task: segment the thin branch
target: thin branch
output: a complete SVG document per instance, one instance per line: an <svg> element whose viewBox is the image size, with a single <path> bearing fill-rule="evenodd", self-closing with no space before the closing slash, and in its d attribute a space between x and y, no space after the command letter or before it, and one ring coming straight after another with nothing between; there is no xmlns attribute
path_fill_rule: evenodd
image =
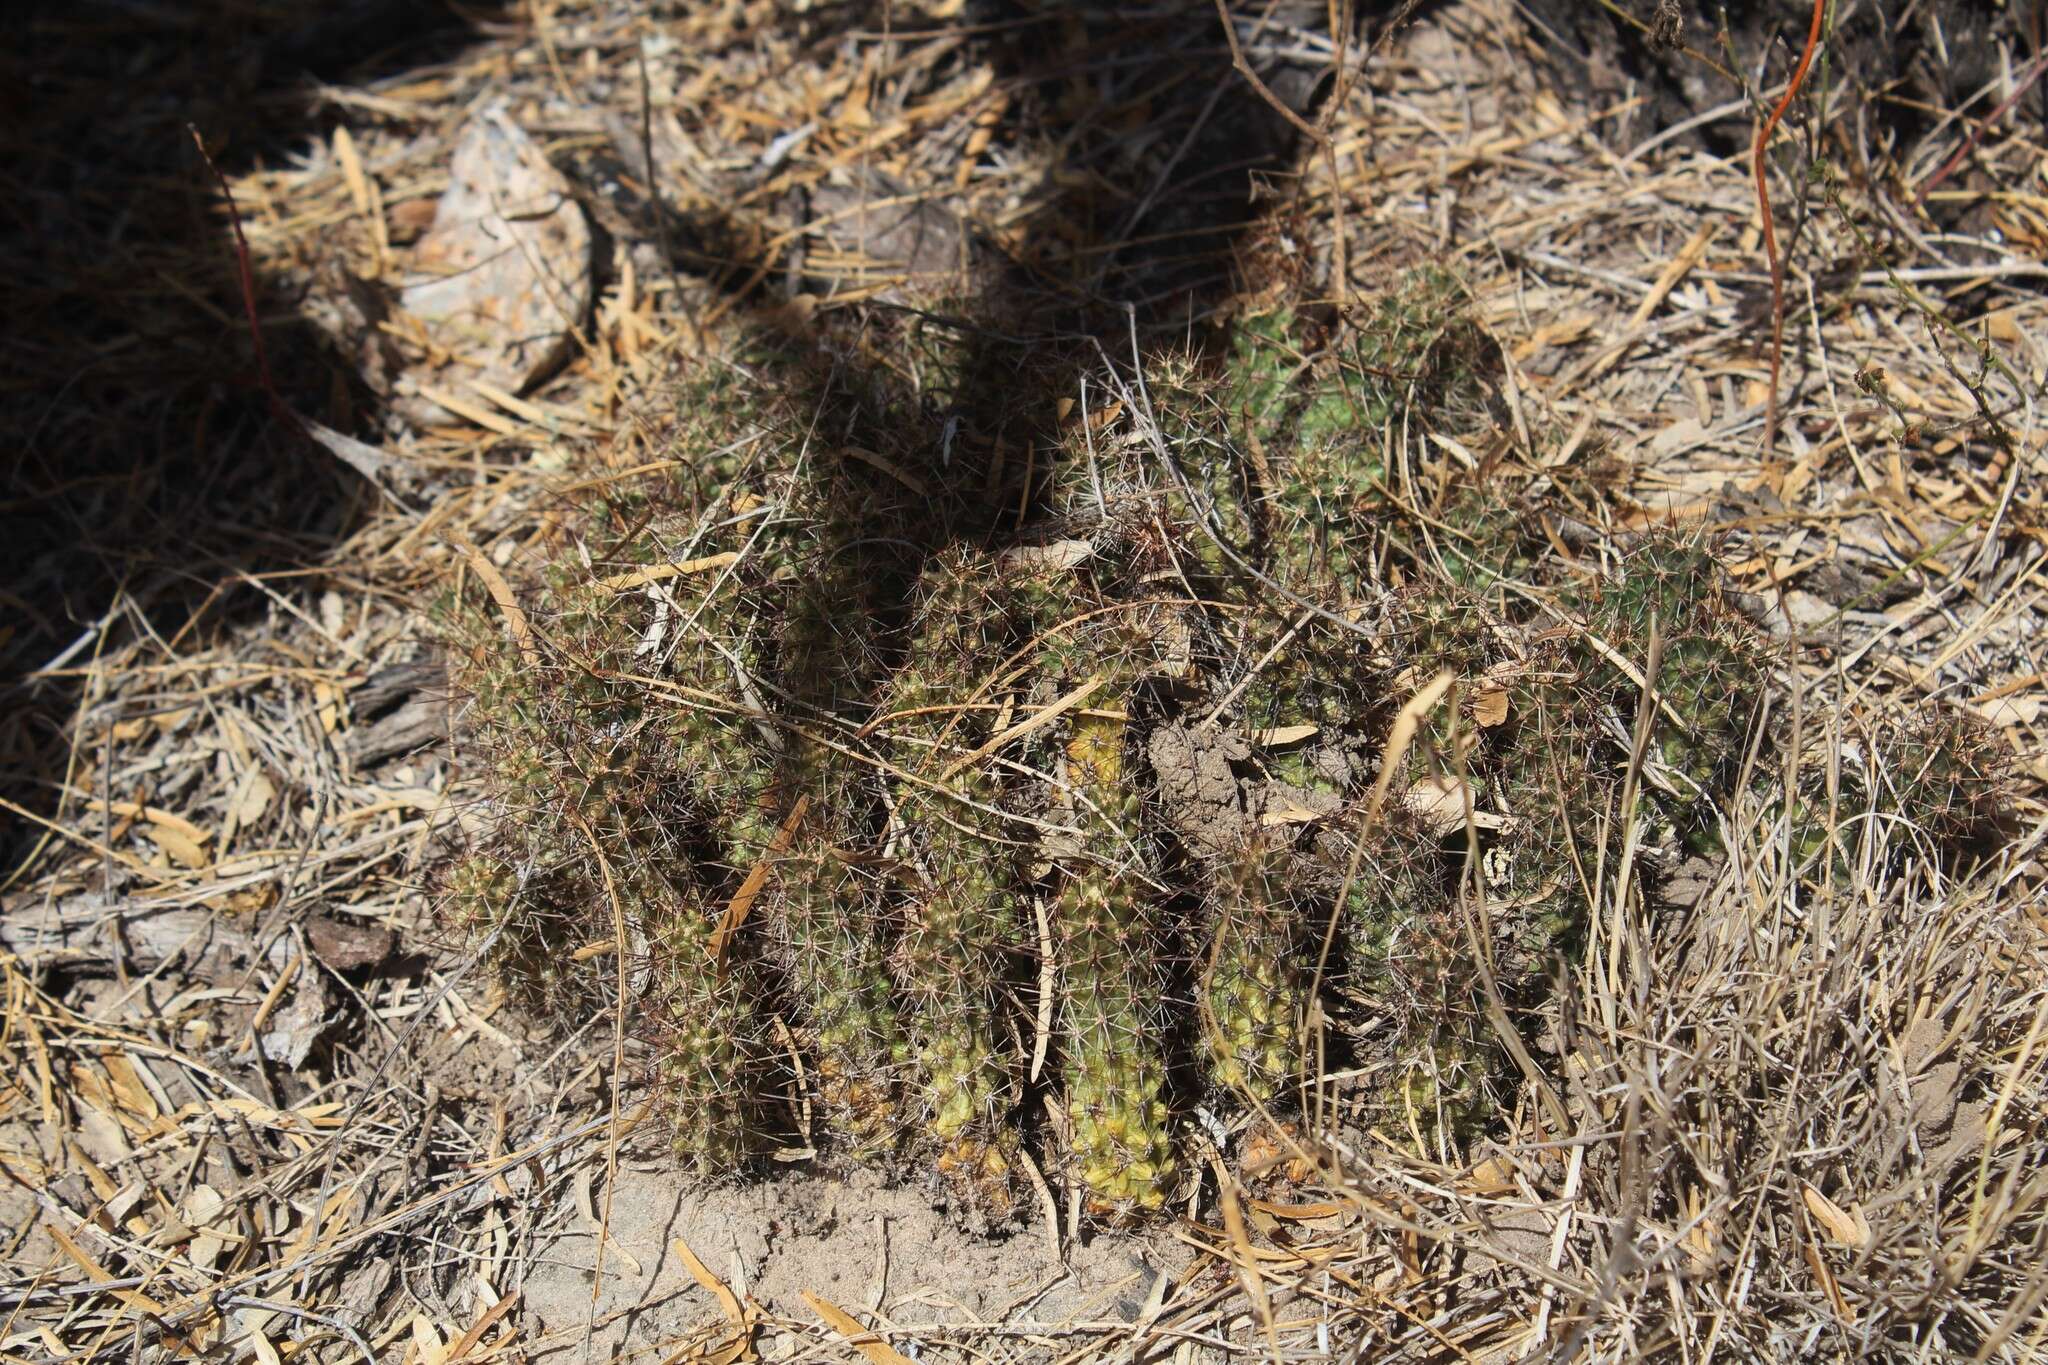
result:
<svg viewBox="0 0 2048 1365"><path fill-rule="evenodd" d="M1784 315L1783 263L1777 247L1766 177L1767 168L1766 151L1772 134L1799 91L1818 47L1828 0L1813 0L1812 18L1805 46L1782 96L1758 132L1753 152L1753 165L1764 243L1772 281L1772 327L1770 381L1762 446L1767 457L1775 449L1782 364L1782 342Z"/></svg>

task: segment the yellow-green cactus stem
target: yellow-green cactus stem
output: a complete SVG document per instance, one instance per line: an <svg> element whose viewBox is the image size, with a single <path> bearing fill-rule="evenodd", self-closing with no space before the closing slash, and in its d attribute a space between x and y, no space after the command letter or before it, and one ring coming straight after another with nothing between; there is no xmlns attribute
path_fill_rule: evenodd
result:
<svg viewBox="0 0 2048 1365"><path fill-rule="evenodd" d="M1067 860L1054 914L1058 939L1067 1103L1076 1173L1099 1210L1113 1214L1156 1210L1164 1206L1175 1172L1160 1025L1156 914L1143 880L1129 869L1140 804L1124 762L1125 720L1085 713L1075 719L1065 750L1066 772L1086 835L1082 852Z"/></svg>
<svg viewBox="0 0 2048 1365"><path fill-rule="evenodd" d="M1381 1080L1372 1099L1373 1118L1394 1133L1437 1134L1445 1124L1453 1137L1465 1135L1482 1124L1490 1112L1486 1085L1495 1052L1485 1021L1481 990L1455 894L1444 876L1443 859L1412 821L1396 816L1372 835L1341 909L1348 993L1367 1002L1380 1024L1365 1042L1365 1070Z"/></svg>
<svg viewBox="0 0 2048 1365"><path fill-rule="evenodd" d="M1655 751L1679 789L1663 798L1668 819L1684 834L1711 837L1704 826L1715 799L1725 795L1741 751L1751 707L1767 674L1765 659L1749 631L1722 602L1718 569L1705 545L1696 540L1659 536L1646 541L1624 560L1617 578L1594 585L1587 614L1590 627L1608 647L1639 668L1648 664L1653 621L1661 649L1656 680ZM1587 647L1582 668L1596 693L1607 697L1633 716L1641 686L1613 663L1611 654Z"/></svg>
<svg viewBox="0 0 2048 1365"><path fill-rule="evenodd" d="M1211 892L1213 924L1202 987L1212 1072L1217 1082L1262 1104L1272 1101L1298 1073L1309 985L1301 958L1303 921L1286 889L1285 860L1281 850L1248 849L1219 879Z"/></svg>
<svg viewBox="0 0 2048 1365"><path fill-rule="evenodd" d="M835 522L817 527L817 539L827 547L810 571L785 576L780 585L785 614L778 643L778 686L797 705L779 766L775 809L794 815L798 801L806 808L791 830L791 847L776 862L772 908L785 969L815 1044L819 1086L829 1115L858 1151L885 1145L898 1131L897 1090L908 1054L888 969L890 946L883 897L872 870L856 866L848 851L862 846L876 817L877 791L867 769L826 741L837 724L866 719L865 676L873 656L870 567L846 546L848 534Z"/></svg>
<svg viewBox="0 0 2048 1365"><path fill-rule="evenodd" d="M992 1216L1006 1216L1015 1200L1014 1133L1006 1129L1016 1101L1016 1060L1009 1030L999 1026L1000 990L1019 937L1019 876L999 814L1003 785L987 763L978 761L946 783L963 801L914 781L897 786L897 816L909 836L909 860L915 868L899 954L907 1033L912 1037L923 1120L938 1149L937 1168L971 1203ZM985 712L960 709L1013 644L1006 585L992 555L955 549L934 559L915 594L913 627L917 645L892 682L885 707L898 763L909 773L942 773L949 755L974 752L989 731Z"/></svg>
<svg viewBox="0 0 2048 1365"><path fill-rule="evenodd" d="M751 962L728 943L721 955L713 950L719 907L681 896L645 867L619 868L615 881L628 922L641 925L648 938L655 975L649 987L658 1056L656 1094L669 1127L672 1149L683 1167L705 1178L733 1173L756 1153L761 1129L760 1107L766 1093L765 1062L771 1054L759 1005L761 986Z"/></svg>
<svg viewBox="0 0 2048 1365"><path fill-rule="evenodd" d="M995 993L1003 977L1005 953L1014 945L1017 903L1010 866L999 844L977 841L940 821L923 829L928 880L919 883L904 946L904 979L918 1033L916 1053L928 1127L943 1145L961 1138L985 1142L996 1132L1015 1101L1014 1062L1008 1039L998 1030Z"/></svg>
<svg viewBox="0 0 2048 1365"><path fill-rule="evenodd" d="M896 1081L906 1055L882 944L876 931L879 890L865 873L849 864L841 854L809 842L806 852L778 860L780 912L790 973L816 1041L820 1090L830 1113L858 1149L883 1145L896 1129Z"/></svg>
<svg viewBox="0 0 2048 1365"><path fill-rule="evenodd" d="M1497 1070L1494 1046L1482 1021L1469 1014L1440 1020L1433 1028L1413 1032L1393 1065L1381 1093L1381 1119L1411 1137L1421 1136L1425 1153L1435 1138L1466 1139L1479 1131L1496 1110L1489 1085Z"/></svg>

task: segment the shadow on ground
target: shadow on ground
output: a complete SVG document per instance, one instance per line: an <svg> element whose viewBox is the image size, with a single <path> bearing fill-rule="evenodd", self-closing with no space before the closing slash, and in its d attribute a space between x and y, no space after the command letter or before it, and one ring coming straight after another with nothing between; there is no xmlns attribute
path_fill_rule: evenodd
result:
<svg viewBox="0 0 2048 1365"><path fill-rule="evenodd" d="M44 816L53 810L71 760L69 734L86 686L77 670L141 637L187 648L223 622L266 603L260 580L287 581L348 533L375 494L278 420L260 387L237 265L215 183L187 128L197 128L223 173L279 162L331 128L321 82L362 83L441 60L480 38L499 8L385 1L205 0L192 4L37 4L16 15L0 58L0 279L8 317L0 393L5 489L0 518L0 794ZM294 409L346 431L357 423L359 381L295 314L295 303L257 283L263 335L278 394ZM32 830L12 819L0 823L0 865L11 870Z"/></svg>

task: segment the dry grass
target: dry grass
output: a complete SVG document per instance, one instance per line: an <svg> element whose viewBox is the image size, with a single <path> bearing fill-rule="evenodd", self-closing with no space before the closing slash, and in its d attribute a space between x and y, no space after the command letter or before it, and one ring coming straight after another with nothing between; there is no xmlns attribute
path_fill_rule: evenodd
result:
<svg viewBox="0 0 2048 1365"><path fill-rule="evenodd" d="M1620 906L1556 1008L1563 1100L1573 1127L1560 1135L1533 1111L1524 1136L1469 1169L1416 1168L1393 1151L1338 1144L1334 1164L1365 1218L1408 1246L1352 1271L1389 1301L1363 1325L1374 1356L1436 1359L1447 1336L1475 1355L1635 1358L2032 1358L2042 1330L2037 1252L2044 1230L2037 1114L2043 1077L2039 830L1973 879L1956 884L1922 861L1895 876L1867 872L1834 889L1801 888L1768 820L1735 839L1733 858L1690 909ZM1864 867L1913 832L1844 822Z"/></svg>
<svg viewBox="0 0 2048 1365"><path fill-rule="evenodd" d="M1831 180L1775 190L1805 226L1789 251L1788 385L1777 452L1759 453L1768 361L1755 344L1766 282L1745 162L1657 139L1618 156L1597 134L1617 111L1556 88L1509 5L1469 0L1396 35L1323 117L1330 145L1253 203L1182 212L1176 193L1216 102L1119 67L1113 25L1082 32L1065 80L1015 56L1058 24L977 33L940 7L834 33L743 5L698 6L662 26L617 5L541 8L436 64L315 92L257 82L211 112L263 130L226 162L247 220L288 402L344 428L355 406L330 381L351 368L276 314L332 309L337 267L390 279L466 108L501 90L584 186L616 249L578 361L521 409L480 401L478 423L385 434L394 499L323 466L248 393L232 261L202 174L166 171L181 95L220 76L204 28L162 20L159 99L108 112L86 47L67 46L8 187L23 215L6 240L20 369L5 411L24 441L9 506L7 757L0 1153L0 1349L8 1358L519 1359L630 1336L634 1358L888 1359L912 1345L988 1359L1267 1358L2041 1358L2048 1059L2043 699L2042 147L2025 127L1994 127L1928 201L1939 222L1900 206L1953 151L1965 120L1936 110L1916 141L1882 147L1851 117L1814 141ZM1633 531L1677 520L1709 527L1761 615L1801 647L1783 698L1810 774L1853 759L1881 720L1942 706L1985 717L2025 770L2004 844L1965 871L1925 854L1917 830L1841 809L1842 875L1800 878L1767 810L1725 812L1729 860L1683 906L1641 904L1610 876L1595 941L1529 1036L1557 1110L1534 1097L1480 1147L1431 1161L1343 1125L1341 1077L1282 1192L1240 1172L1166 1235L1198 1252L1137 1309L963 1319L915 1293L803 1315L758 1303L724 1264L672 1270L663 1290L702 1326L649 1341L635 1312L543 1323L520 1294L558 1232L602 1223L613 1137L610 1023L560 1033L520 1017L435 923L422 889L470 796L443 745L363 759L371 678L421 652L420 598L474 548L493 563L545 534L563 481L667 457L677 368L723 354L743 325L800 328L919 391L905 355L861 350L861 312L900 298L974 300L980 327L1087 325L1098 303L1242 277L1294 296L1351 299L1421 258L1456 270L1505 365L1484 441L1431 431L1427 413L1383 433L1408 496L1473 477L1579 499L1551 529L1564 552L1596 560ZM916 257L864 225L881 174L891 202L972 226L1026 282L984 293L960 257ZM1240 17L1246 48L1328 63L1320 18L1263 29ZM1049 364L1043 397L1079 397L1080 362ZM1229 70L1220 32L1182 54ZM1155 343L1201 323L1157 307Z"/></svg>

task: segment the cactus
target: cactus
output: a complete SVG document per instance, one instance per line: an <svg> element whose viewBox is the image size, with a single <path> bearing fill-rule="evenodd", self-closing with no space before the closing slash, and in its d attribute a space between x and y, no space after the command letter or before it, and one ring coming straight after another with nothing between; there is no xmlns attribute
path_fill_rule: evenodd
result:
<svg viewBox="0 0 2048 1365"><path fill-rule="evenodd" d="M1105 684L1072 718L1058 756L1069 819L1081 833L1072 846L1056 849L1058 888L1051 914L1059 974L1060 1015L1072 1168L1099 1211L1118 1217L1164 1207L1176 1170L1169 1120L1163 1010L1162 916L1147 878L1143 799L1134 763L1130 710L1138 701L1138 683L1156 666L1150 661L1179 613L1173 606L1120 605L1073 628L1070 645L1045 648L1040 662L1074 662L1077 654ZM1046 581L1038 586L1039 628L1069 623L1072 585ZM1093 566L1110 583L1119 558L1110 554ZM1064 689L1081 681L1070 673L1046 679Z"/></svg>
<svg viewBox="0 0 2048 1365"><path fill-rule="evenodd" d="M573 1011L592 1002L595 985L588 973L578 972L568 954L581 936L579 924L562 907L576 902L566 896L562 878L549 876L512 851L492 841L469 848L442 873L441 889L449 918L471 940L490 946L489 960L497 973L525 1002L542 1011Z"/></svg>
<svg viewBox="0 0 2048 1365"><path fill-rule="evenodd" d="M1359 851L1357 875L1346 889L1340 910L1347 994L1365 1003L1374 1024L1361 1041L1367 1073L1373 1079L1366 1095L1368 1112L1385 1126L1425 1139L1432 1135L1469 1137L1493 1111L1489 1085L1499 1068L1447 860L1410 817L1395 808ZM1330 876L1349 864L1350 852L1336 841L1323 854Z"/></svg>
<svg viewBox="0 0 2048 1365"><path fill-rule="evenodd" d="M1388 421L1409 410L1411 394L1435 414L1477 408L1480 400L1480 371L1491 362L1487 340L1465 308L1466 287L1445 267L1430 265L1407 271L1390 281L1373 304L1370 317L1353 331L1345 360L1358 371L1361 427L1375 433Z"/></svg>
<svg viewBox="0 0 2048 1365"><path fill-rule="evenodd" d="M1717 570L1705 546L1692 538L1652 537L1623 560L1618 578L1600 585L1587 610L1589 628L1614 652L1639 669L1648 664L1653 622L1662 643L1655 688L1659 703L1652 720L1657 757L1674 780L1667 787L1666 815L1685 833L1700 830L1713 801L1726 794L1745 731L1747 715L1764 675L1764 662L1744 627L1722 603ZM1632 721L1640 705L1641 687L1604 652L1595 658L1589 648L1582 667L1592 690Z"/></svg>
<svg viewBox="0 0 2048 1365"><path fill-rule="evenodd" d="M1364 771L1365 758L1358 745L1344 743L1381 708L1369 700L1363 684L1381 673L1370 642L1321 619L1302 620L1291 641L1261 667L1242 692L1242 730L1273 778L1289 787L1325 798L1342 799L1352 794ZM1293 622L1280 615L1262 613L1252 619L1248 639L1279 641Z"/></svg>
<svg viewBox="0 0 2048 1365"><path fill-rule="evenodd" d="M834 485L818 493L819 512L810 525L796 524L805 548L771 584L781 607L774 681L789 714L771 809L791 812L806 803L789 851L776 862L771 908L781 960L815 1044L820 1090L834 1121L858 1150L886 1146L898 1130L898 1087L909 1058L889 972L890 930L883 891L872 871L856 865L879 816L879 791L870 767L845 753L841 739L869 717L877 651L875 621L884 594L879 567L865 551L858 489Z"/></svg>
<svg viewBox="0 0 2048 1365"><path fill-rule="evenodd" d="M897 816L910 835L916 869L899 956L924 1124L937 1147L937 1167L983 1211L1005 1213L1014 1199L1014 1133L1006 1124L1016 1100L1014 1048L998 1014L998 992L1019 939L1020 888L998 815L1004 787L992 767L976 762L947 784L968 799L960 802L917 782L897 785ZM983 683L1014 642L1002 572L989 555L954 550L932 561L915 596L912 633L919 643L893 681L884 711L892 720L898 766L931 782L943 771L949 754L973 752L988 735L987 713L954 709Z"/></svg>
<svg viewBox="0 0 2048 1365"><path fill-rule="evenodd" d="M1911 847L1938 857L1967 858L1995 833L2012 783L2013 755L1986 725L1966 715L1942 711L1890 723L1877 731L1867 752L1844 752L1832 798L1828 793L1824 758L1800 766L1798 787L1787 795L1779 770L1758 772L1757 803L1770 818L1786 818L1793 867L1815 876L1822 854L1830 855L1826 868L1837 881L1848 880L1860 855L1862 816L1884 816L1874 830L1879 861L1895 865Z"/></svg>
<svg viewBox="0 0 2048 1365"><path fill-rule="evenodd" d="M1017 1210L1026 1146L1042 1139L1099 1216L1161 1210L1177 1186L1175 1087L1206 1075L1212 1103L1280 1104L1304 1069L1307 1019L1329 1019L1375 1124L1441 1155L1494 1120L1514 1083L1473 958L1481 953L1509 1018L1539 1003L1600 895L1651 893L1676 836L1705 847L1742 767L1749 711L1771 659L1721 598L1708 546L1676 535L1644 536L1606 573L1559 563L1520 503L1480 481L1385 478L1388 423L1475 406L1487 351L1450 275L1427 269L1393 281L1360 327L1279 308L1244 321L1219 374L1186 355L1153 364L1153 411L1063 424L1063 448L1018 454L985 429L926 430L915 402L873 375L816 390L815 432L863 430L879 438L855 460L819 441L729 440L736 423L763 432L750 379L701 381L679 411L676 460L575 485L531 562L504 563L505 583L463 583L442 606L483 827L440 880L450 920L491 943L493 964L544 1009L587 1012L612 998L617 963L571 950L615 935L613 905L647 956L640 1022L679 1161L706 1177L740 1170L788 1125L776 1080L791 1038L823 1111L823 1148L886 1161L905 1147L985 1223ZM1870 755L1840 764L1840 806L1902 817L1872 824L1889 837L1953 851L1993 829L2009 764L1992 736L1947 715L1875 737ZM1035 989L1032 897L1043 896L1051 947L1050 1131L1023 1095ZM1810 874L1837 847L1811 765L1795 792L1758 792ZM1213 709L1215 745L1191 753L1189 781L1157 789L1139 758ZM1400 705L1441 670L1456 682L1385 774L1377 766ZM988 376L925 335L934 403L960 398ZM1633 786L1630 759L1654 624L1660 649L1649 745ZM1094 681L1086 700L992 753L989 741ZM1440 797L1455 778L1457 799L1490 816L1472 833ZM1358 805L1377 778L1391 798L1370 823ZM762 893L750 916L725 918L747 885ZM1316 978L1325 915L1340 935ZM1178 991L1192 1007L1176 1029L1166 1002ZM669 566L731 552L712 572Z"/></svg>
<svg viewBox="0 0 2048 1365"><path fill-rule="evenodd" d="M820 1087L827 1105L849 1137L862 1149L885 1145L895 1131L897 1075L908 1059L888 976L886 946L878 932L880 889L841 853L807 840L805 852L778 860L779 912L790 973L815 1037Z"/></svg>
<svg viewBox="0 0 2048 1365"><path fill-rule="evenodd" d="M1219 877L1212 891L1212 921L1207 961L1202 983L1212 1074L1219 1085L1242 1092L1261 1104L1270 1102L1298 1075L1302 1061L1303 1027L1308 1005L1310 963L1304 962L1306 923L1286 887L1291 860L1286 849L1249 848Z"/></svg>
<svg viewBox="0 0 2048 1365"><path fill-rule="evenodd" d="M1065 748L1066 772L1085 834L1082 851L1064 860L1063 881L1054 912L1059 957L1067 1096L1075 1172L1099 1209L1113 1213L1156 1210L1164 1205L1175 1169L1169 1130L1155 953L1158 921L1142 878L1127 865L1136 842L1139 800L1127 778L1125 721L1090 715L1076 720Z"/></svg>
<svg viewBox="0 0 2048 1365"><path fill-rule="evenodd" d="M760 1020L761 984L751 962L728 943L722 956L715 938L718 907L679 894L648 867L627 867L617 887L628 922L644 925L654 970L651 994L656 1020L656 1092L669 1127L671 1148L681 1165L698 1176L713 1177L733 1173L758 1150L764 1123L760 1110L770 1052Z"/></svg>
<svg viewBox="0 0 2048 1365"><path fill-rule="evenodd" d="M766 1057L763 991L748 946L732 944L714 961L713 933L731 885L704 850L724 847L720 824L761 817L759 740L720 698L734 695L732 664L701 635L684 634L672 605L709 615L711 578L676 580L657 598L632 581L632 570L657 563L700 522L702 495L659 473L614 482L566 516L555 556L532 569L510 566L523 635L500 603L474 583L445 601L438 615L451 648L453 681L467 697L467 726L496 818L495 833L454 868L446 887L453 917L493 931L493 961L503 975L550 1009L588 1009L613 998L617 965L604 957L580 963L570 949L614 938L621 918L630 937L646 944L652 966L642 1017L661 1054L656 1065L680 1160L706 1175L732 1171L756 1146ZM748 657L758 648L722 614L717 627ZM656 692L641 677L671 681L676 692ZM667 700L677 693L705 700L682 707Z"/></svg>
<svg viewBox="0 0 2048 1365"><path fill-rule="evenodd" d="M1980 840L1993 833L2012 786L2013 754L1987 724L1961 713L1946 709L1912 718L1882 744L1881 772L1887 773L1899 814L1929 835L1938 847L1955 848Z"/></svg>

